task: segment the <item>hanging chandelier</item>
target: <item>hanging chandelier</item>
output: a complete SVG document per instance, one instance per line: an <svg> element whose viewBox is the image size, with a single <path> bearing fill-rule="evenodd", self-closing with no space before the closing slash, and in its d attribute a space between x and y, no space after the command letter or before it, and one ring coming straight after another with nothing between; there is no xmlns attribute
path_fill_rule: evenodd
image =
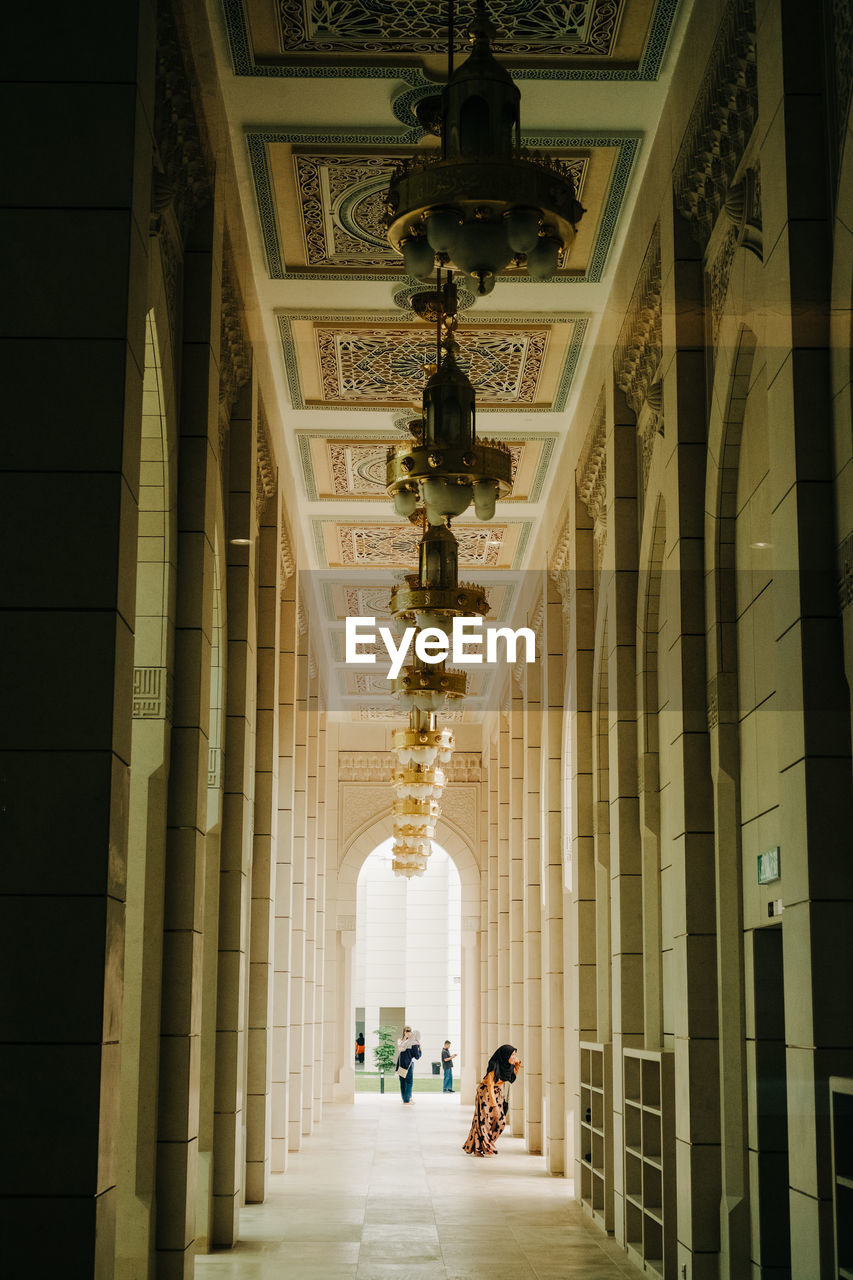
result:
<svg viewBox="0 0 853 1280"><path fill-rule="evenodd" d="M485 589L477 584L458 582L458 542L447 525L425 528L419 547L419 566L417 574L406 575L404 582L396 586L391 596L389 607L392 616L405 624L415 623L420 629L431 628L446 630L455 616L485 616L489 610Z"/></svg>
<svg viewBox="0 0 853 1280"><path fill-rule="evenodd" d="M417 114L426 131L441 134L440 154L428 150L404 163L393 173L386 199L387 237L392 248L403 256L407 274L421 280L429 279L437 265L462 273L472 291L482 296L492 291L497 276L511 265L526 272L533 280L546 280L566 261L584 208L578 203L573 177L565 164L544 154L528 152L520 143L520 93L508 72L494 58L489 41L496 31L486 16L483 0L477 0L476 15L470 30L474 48L457 70L453 69L453 0L448 1L448 80L440 96L422 101Z"/></svg>
<svg viewBox="0 0 853 1280"><path fill-rule="evenodd" d="M485 522L494 518L496 501L511 491L511 451L501 443L477 440L475 394L473 386L456 361L459 349L455 338L456 318L456 292L451 280L442 283L442 269L438 269L435 299L436 327L436 369L427 382L423 395L423 417L409 424L414 441L390 447L386 456L386 487L398 514L411 519L421 503L429 524L440 526L461 515L473 503L476 516Z"/></svg>

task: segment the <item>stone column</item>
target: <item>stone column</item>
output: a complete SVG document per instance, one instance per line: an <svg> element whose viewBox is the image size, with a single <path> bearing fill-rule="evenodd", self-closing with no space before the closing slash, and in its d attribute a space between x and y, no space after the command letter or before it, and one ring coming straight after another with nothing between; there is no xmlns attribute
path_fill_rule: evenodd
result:
<svg viewBox="0 0 853 1280"><path fill-rule="evenodd" d="M849 927L853 880L848 840L837 836L851 831L849 690L845 682L837 586L829 353L831 218L827 195L834 185L826 147L814 143L827 134L826 39L818 14L807 41L789 5L765 5L757 29L762 172L775 174L763 198L764 276L772 288L767 367L774 578L773 586L778 714L779 822L784 900L783 931L792 1275L834 1274L828 1076L853 1074L853 990L835 978L853 971L853 932Z"/></svg>
<svg viewBox="0 0 853 1280"><path fill-rule="evenodd" d="M215 1117L212 1243L228 1247L237 1240L239 1208L244 1198L245 1155L244 1151L246 1043L247 934L254 798L255 742L255 705L257 681L256 557L257 533L254 493L256 470L256 428L253 419L251 385L244 387L230 421L227 533L227 663L224 788L220 862L218 991L216 1033ZM250 546L235 544L231 537L250 538Z"/></svg>
<svg viewBox="0 0 853 1280"><path fill-rule="evenodd" d="M489 816L488 879L488 929L486 942L487 956L487 1026L486 1043L489 1047L484 1050L483 1072L487 1057L498 1043L498 931L499 897L499 778L497 736L489 741Z"/></svg>
<svg viewBox="0 0 853 1280"><path fill-rule="evenodd" d="M662 577L661 616L666 618L667 633L658 662L667 706L661 717L660 781L667 794L662 798L661 877L662 931L664 955L664 1048L674 1048L678 1260L696 1279L717 1274L719 1241L720 1149L718 1078L719 1063L714 873L713 805L707 725L704 587L704 504L707 446L703 368L704 330L697 320L703 289L700 254L683 220L677 218L671 236L665 219L661 228L664 367L664 405L676 407L674 415L667 410L664 449L666 520L666 556ZM667 264L666 244L671 244L672 262Z"/></svg>
<svg viewBox="0 0 853 1280"><path fill-rule="evenodd" d="M314 1120L314 1060L316 968L317 958L316 921L317 913L317 879L318 725L317 668L309 631L308 644L307 765L305 865L305 928L304 959L305 971L302 1028L302 1134L307 1137L312 1131Z"/></svg>
<svg viewBox="0 0 853 1280"><path fill-rule="evenodd" d="M480 1009L480 978L483 966L480 951L480 930L463 927L461 934L462 1044L462 1066L460 1074L460 1100L463 1105L473 1105L476 1087L483 1075Z"/></svg>
<svg viewBox="0 0 853 1280"><path fill-rule="evenodd" d="M480 912L478 953L480 958L479 991L479 1041L481 1045L489 1040L489 960L488 951L489 929L489 873L490 851L490 742L485 737L482 743L480 794L480 818L479 827L480 837L479 860ZM480 1058L470 1063L475 1083L480 1079Z"/></svg>
<svg viewBox="0 0 853 1280"><path fill-rule="evenodd" d="M246 1113L246 1202L262 1202L266 1196L271 1165L271 1105L274 1032L274 972L276 852L278 831L279 669L281 570L281 515L277 489L262 502L259 525L258 560L257 712L255 770L254 834L252 842L250 954L249 958L248 1059Z"/></svg>
<svg viewBox="0 0 853 1280"><path fill-rule="evenodd" d="M623 392L611 384L612 401L608 404L607 464L607 544L606 551L608 710L608 761L610 885L611 1004L613 1152L623 1151L623 1104L622 1049L644 1045L643 986L643 936L642 863L639 827L636 634L638 541L636 417L626 403ZM614 1211L618 1205L620 1225L624 1195L622 1159L613 1155Z"/></svg>
<svg viewBox="0 0 853 1280"><path fill-rule="evenodd" d="M355 928L337 928L338 1010L339 1026L345 1028L344 1043L348 1047L349 1038L345 1032L354 1025L354 998L353 994L354 974L354 955L356 935ZM348 1064L339 1070L338 1097L340 1101L351 1103L354 1101L354 1068Z"/></svg>
<svg viewBox="0 0 853 1280"><path fill-rule="evenodd" d="M14 538L4 556L0 835L6 853L0 871L4 987L27 995L4 1013L2 1087L9 1101L4 1118L3 1262L11 1275L66 1270L70 1254L79 1273L105 1279L114 1273L116 1174L113 1147L102 1136L118 1132L120 1020L133 673L133 630L148 257L154 66L153 11L132 1L109 15L109 57L104 57L104 10L21 9L5 53L7 143L2 220L3 332L22 336L1 342L6 429L2 450L2 506ZM121 165L104 164L106 153L123 156Z"/></svg>
<svg viewBox="0 0 853 1280"><path fill-rule="evenodd" d="M527 1149L534 1154L542 1151L542 950L541 927L542 907L542 838L541 738L542 724L540 696L541 682L541 665L545 659L542 642L544 631L541 625L538 630L536 663L524 667L524 781L525 831L524 854L523 948L524 1010L525 1021L523 1083L525 1095L525 1133ZM560 777L548 779L548 791L560 784Z"/></svg>
<svg viewBox="0 0 853 1280"><path fill-rule="evenodd" d="M593 777L593 677L595 630L595 564L594 523L586 505L571 490L568 502L568 527L572 530L568 571L561 574L559 591L549 584L549 591L562 609L567 660L565 705L568 718L564 767L568 783L570 824L566 839L569 868L567 892L571 897L568 960L572 974L571 991L566 1003L572 1014L566 1051L567 1070L571 1070L572 1087L570 1104L573 1114L569 1137L574 1149L572 1162L566 1166L576 1174L576 1195L580 1186L577 1159L581 1156L578 1041L596 1039L596 965Z"/></svg>
<svg viewBox="0 0 853 1280"><path fill-rule="evenodd" d="M297 576L294 572L281 584L278 725L279 746L278 765L278 827L275 845L273 1019L271 1117L272 1121L271 1172L278 1173L286 1170L289 1138L291 931L292 927L293 833L297 620Z"/></svg>
<svg viewBox="0 0 853 1280"><path fill-rule="evenodd" d="M303 1071L304 1067L306 886L307 841L308 733L309 668L307 622L301 601L298 607L295 713L294 720L294 783L292 879L292 917L290 947L290 1034L288 1143L291 1151L300 1151L303 1128Z"/></svg>
<svg viewBox="0 0 853 1280"><path fill-rule="evenodd" d="M500 714L498 736L498 860L497 973L497 1042L489 1048L490 1054L498 1044L506 1042L510 1027L510 822L511 775L509 707Z"/></svg>
<svg viewBox="0 0 853 1280"><path fill-rule="evenodd" d="M510 678L509 757L510 771L509 848L509 1041L516 1046L523 1061L527 1057L525 993L525 938L524 933L526 801L522 676L521 668L516 667ZM525 1085L520 1081L520 1086L511 1090L511 1121L514 1133L523 1135L525 1128Z"/></svg>
<svg viewBox="0 0 853 1280"><path fill-rule="evenodd" d="M318 698L317 818L316 891L316 932L314 1046L314 1093L313 1110L315 1123L322 1121L324 1090L323 1068L325 1032L325 964L326 942L326 887L327 883L326 866L326 715L323 696L321 692Z"/></svg>
<svg viewBox="0 0 853 1280"><path fill-rule="evenodd" d="M563 624L560 598L549 575L544 619L543 706L545 713L541 759L542 792L544 797L544 820L542 854L542 998L544 1095L543 1134L546 1168L552 1175L566 1172L566 1072L568 1065L565 1041L563 900L563 870L562 866L563 820L561 787L554 790L550 783L561 771L565 662L563 650Z"/></svg>
<svg viewBox="0 0 853 1280"><path fill-rule="evenodd" d="M323 1049L324 1063L324 1099L331 1101L352 1100L354 1096L354 1070L346 1028L353 1025L345 1020L353 1011L344 1008L342 989L345 973L341 960L343 952L338 943L337 892L339 806L338 797L338 755L339 733L338 722L326 717L324 769L325 885L324 893L325 941L323 970L324 1016L325 1028Z"/></svg>
<svg viewBox="0 0 853 1280"><path fill-rule="evenodd" d="M212 204L198 210L184 259L184 314L178 474L178 540L174 718L168 808L158 1122L157 1215L157 1276L165 1280L192 1275L198 1172L204 977L212 974L202 949L216 947L221 779L223 644L222 588L224 556L220 482L218 372L220 325L221 229L216 223Z"/></svg>

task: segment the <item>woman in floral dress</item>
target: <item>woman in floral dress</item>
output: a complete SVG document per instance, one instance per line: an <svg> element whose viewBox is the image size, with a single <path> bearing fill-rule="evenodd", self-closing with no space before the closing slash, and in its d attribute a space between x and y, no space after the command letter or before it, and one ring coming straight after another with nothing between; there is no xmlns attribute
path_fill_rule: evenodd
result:
<svg viewBox="0 0 853 1280"><path fill-rule="evenodd" d="M512 1083L521 1064L515 1049L512 1045L501 1045L490 1058L485 1076L477 1087L474 1116L469 1134L463 1146L464 1152L481 1157L497 1154L495 1143L506 1125L502 1086Z"/></svg>

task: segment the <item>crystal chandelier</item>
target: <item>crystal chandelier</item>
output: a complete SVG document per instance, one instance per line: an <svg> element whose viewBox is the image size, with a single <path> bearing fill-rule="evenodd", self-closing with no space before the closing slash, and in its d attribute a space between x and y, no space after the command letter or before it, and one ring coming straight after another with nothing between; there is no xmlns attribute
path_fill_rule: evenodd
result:
<svg viewBox="0 0 853 1280"><path fill-rule="evenodd" d="M435 267L447 266L465 276L473 292L483 295L492 291L497 276L512 264L535 280L545 280L566 261L582 213L570 171L560 160L522 148L520 135L519 92L508 72L494 59L489 41L496 31L486 16L483 0L477 0L476 17L469 30L474 48L459 68L453 70L453 0L449 0L448 80L439 98L428 98L419 104L418 117L426 131L441 134L441 152L425 151L400 166L392 176L386 200L387 237L393 249L402 254L408 274L420 280L429 280Z"/></svg>

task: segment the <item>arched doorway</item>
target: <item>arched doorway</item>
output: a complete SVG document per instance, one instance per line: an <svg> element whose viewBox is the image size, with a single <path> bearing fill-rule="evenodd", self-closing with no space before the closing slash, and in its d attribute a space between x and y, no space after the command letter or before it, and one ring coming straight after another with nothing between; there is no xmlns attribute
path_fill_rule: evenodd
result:
<svg viewBox="0 0 853 1280"><path fill-rule="evenodd" d="M372 1071L379 1027L387 1027L398 1036L406 1022L420 1032L423 1057L418 1073L425 1076L440 1058L441 1047L448 1038L456 1052L461 1045L461 882L458 870L446 851L435 841L425 875L407 880L392 873L392 840L389 836L364 860L358 877L354 967L355 1033L362 1031L366 1040L365 1070ZM464 1045L455 1065L458 1074L464 1058Z"/></svg>
<svg viewBox="0 0 853 1280"><path fill-rule="evenodd" d="M353 1031L355 1021L354 970L359 872L369 855L387 839L391 828L390 807L353 835L345 850L338 869L336 889L337 926L335 932L334 956L327 956L327 973L335 973L335 1065L332 1097L339 1101L354 1101L354 1076ZM443 815L437 824L435 840L453 862L460 878L461 954L460 1011L460 1044L464 1049L463 1067L460 1076L462 1101L472 1103L481 1065L480 972L480 868L465 834Z"/></svg>

